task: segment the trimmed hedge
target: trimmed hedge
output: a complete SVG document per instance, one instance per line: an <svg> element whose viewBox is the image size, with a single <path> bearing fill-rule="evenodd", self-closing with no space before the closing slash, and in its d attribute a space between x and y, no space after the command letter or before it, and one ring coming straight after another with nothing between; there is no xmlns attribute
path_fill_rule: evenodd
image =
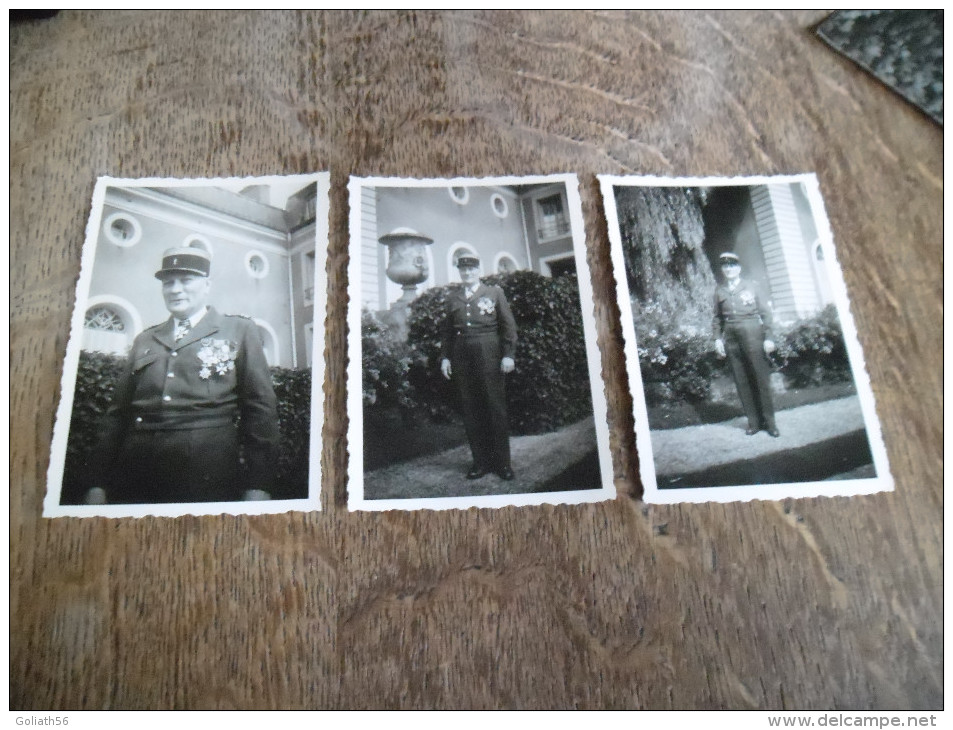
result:
<svg viewBox="0 0 953 730"><path fill-rule="evenodd" d="M100 423L111 401L115 386L122 372L124 358L101 353L81 352L76 379L61 494L61 504L81 504L87 486L85 477L90 454L100 435Z"/></svg>
<svg viewBox="0 0 953 730"><path fill-rule="evenodd" d="M271 367L272 381L276 395L279 424L279 442L277 487L272 497L278 499L307 498L309 468L312 391L312 372L310 368L296 370L287 368ZM317 429L321 428L322 424L317 424Z"/></svg>
<svg viewBox="0 0 953 730"><path fill-rule="evenodd" d="M508 411L511 433L528 434L553 431L593 413L585 341L583 330L578 285L575 277L548 278L527 270L508 274L489 276L482 279L486 284L501 286L508 301L517 324L516 370L507 377ZM437 418L448 416L448 404L454 401L455 391L439 372L441 328L450 286L427 290L411 304L408 320L410 346L408 372L411 399L416 407Z"/></svg>
<svg viewBox="0 0 953 730"><path fill-rule="evenodd" d="M116 383L122 372L123 358L102 353L80 352L60 501L65 504L76 504L82 501L87 485L86 476L90 454L99 437L101 421L110 403ZM295 370L275 367L270 369L277 399L280 432L278 482L273 498L302 498L307 495L309 456L311 401L311 369Z"/></svg>

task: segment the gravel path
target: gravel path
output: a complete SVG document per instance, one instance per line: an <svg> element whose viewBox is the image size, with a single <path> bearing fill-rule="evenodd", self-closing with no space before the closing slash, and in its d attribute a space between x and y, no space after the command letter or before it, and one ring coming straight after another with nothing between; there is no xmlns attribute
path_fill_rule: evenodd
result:
<svg viewBox="0 0 953 730"><path fill-rule="evenodd" d="M511 438L512 462L516 478L508 483L491 473L478 480L464 479L470 464L470 449L466 445L364 474L364 499L395 499L514 494L538 491L543 485L583 459L597 448L593 420L589 418L553 433ZM750 437L745 434L746 422L743 416L726 422L651 432L650 438L658 476L690 473L822 442L865 428L859 398L853 396L778 412L777 417L781 438L773 438L762 432ZM598 484L578 486L596 488Z"/></svg>
<svg viewBox="0 0 953 730"><path fill-rule="evenodd" d="M511 437L511 459L516 478L508 483L491 473L478 480L467 480L465 476L471 462L469 446L462 446L437 454L375 470L364 475L364 499L421 498L513 494L538 491L541 486L584 458L597 448L593 418L588 418L551 434ZM599 483L580 487L599 488Z"/></svg>
<svg viewBox="0 0 953 730"><path fill-rule="evenodd" d="M780 411L775 415L781 436L773 439L764 431L749 437L745 433L747 422L743 416L726 422L666 430L653 431L650 437L656 472L660 475L696 472L710 467L736 462L824 441L864 428L864 423L859 399L855 396Z"/></svg>

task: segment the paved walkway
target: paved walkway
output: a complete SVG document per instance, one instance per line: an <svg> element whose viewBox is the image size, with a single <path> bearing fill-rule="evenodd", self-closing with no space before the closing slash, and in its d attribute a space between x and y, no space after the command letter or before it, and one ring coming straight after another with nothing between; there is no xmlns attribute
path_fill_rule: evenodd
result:
<svg viewBox="0 0 953 730"><path fill-rule="evenodd" d="M773 438L763 431L750 437L744 433L748 422L742 417L719 423L665 430L651 432L651 445L657 474L661 476L698 472L708 468L756 458L781 451L795 449L826 441L865 428L859 399L855 396L779 411L776 415L777 425L781 434L780 438Z"/></svg>
<svg viewBox="0 0 953 730"><path fill-rule="evenodd" d="M468 445L375 470L364 475L364 495L366 499L420 498L512 494L540 491L544 485L584 459L597 449L593 420L589 418L553 433L511 438L512 460L516 478L508 483L491 473L478 480L465 480L465 474L471 461ZM830 441L865 428L859 400L853 396L781 411L776 415L781 438L773 438L762 432L750 437L745 434L746 420L742 417L719 423L656 431L650 433L657 476L686 474L737 463ZM597 472L591 484L579 484L577 488L599 488Z"/></svg>
<svg viewBox="0 0 953 730"><path fill-rule="evenodd" d="M596 450L596 438L593 419L589 418L552 433L511 438L511 458L516 478L508 483L491 473L478 480L467 480L465 476L471 462L469 446L462 446L432 455L378 469L364 475L364 495L366 499L419 498L514 494L540 491L541 487ZM597 473L594 484L578 486L596 488L600 486Z"/></svg>

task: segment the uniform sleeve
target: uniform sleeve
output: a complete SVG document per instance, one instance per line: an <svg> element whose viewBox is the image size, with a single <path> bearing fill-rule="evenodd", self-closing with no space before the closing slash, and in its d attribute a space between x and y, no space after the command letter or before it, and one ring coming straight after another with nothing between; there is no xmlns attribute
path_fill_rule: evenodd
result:
<svg viewBox="0 0 953 730"><path fill-rule="evenodd" d="M500 337L502 352L502 357L508 357L515 360L516 345L517 341L517 328L516 323L507 300L501 288L497 287L498 294L497 298L498 320L498 329Z"/></svg>
<svg viewBox="0 0 953 730"><path fill-rule="evenodd" d="M241 416L240 437L244 450L245 461L249 471L249 489L260 489L271 493L275 491L277 480L279 431L278 423L277 402L271 378L271 372L265 356L257 328L250 322L243 322L244 328L237 364L239 410Z"/></svg>
<svg viewBox="0 0 953 730"><path fill-rule="evenodd" d="M713 308L712 329L713 335L715 339L721 339L723 335L723 323L720 308L720 300L717 286L713 295Z"/></svg>
<svg viewBox="0 0 953 730"><path fill-rule="evenodd" d="M451 305L449 296L444 305L443 319L440 324L440 359L450 359L453 331Z"/></svg>
<svg viewBox="0 0 953 730"><path fill-rule="evenodd" d="M763 334L766 339L773 339L773 333L774 325L772 304L763 286L758 285L756 288L756 294L758 310L763 326Z"/></svg>

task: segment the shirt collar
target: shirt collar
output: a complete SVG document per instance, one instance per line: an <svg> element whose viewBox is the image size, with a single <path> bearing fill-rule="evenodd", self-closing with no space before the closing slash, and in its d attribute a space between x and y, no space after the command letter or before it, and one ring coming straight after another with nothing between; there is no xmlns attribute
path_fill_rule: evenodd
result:
<svg viewBox="0 0 953 730"><path fill-rule="evenodd" d="M204 307L198 312L188 318L190 325L193 329L204 317L208 311L208 307ZM177 328L185 319L181 319L175 318L175 324Z"/></svg>

